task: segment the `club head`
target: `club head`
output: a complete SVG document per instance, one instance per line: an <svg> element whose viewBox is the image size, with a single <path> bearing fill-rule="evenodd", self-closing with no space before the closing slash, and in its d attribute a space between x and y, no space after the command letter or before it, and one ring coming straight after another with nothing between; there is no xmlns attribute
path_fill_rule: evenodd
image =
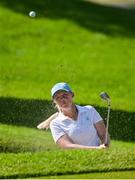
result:
<svg viewBox="0 0 135 180"><path fill-rule="evenodd" d="M110 101L110 99L109 95L105 92L101 92L100 95L100 96L103 100Z"/></svg>

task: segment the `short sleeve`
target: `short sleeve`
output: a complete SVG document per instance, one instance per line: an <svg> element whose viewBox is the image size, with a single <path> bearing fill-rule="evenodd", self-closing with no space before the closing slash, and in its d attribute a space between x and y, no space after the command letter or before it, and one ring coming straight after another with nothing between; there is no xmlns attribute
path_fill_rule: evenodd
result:
<svg viewBox="0 0 135 180"><path fill-rule="evenodd" d="M57 122L53 121L52 121L50 125L51 132L54 140L55 142L56 143L59 138L65 134L65 133L62 129Z"/></svg>
<svg viewBox="0 0 135 180"><path fill-rule="evenodd" d="M98 113L94 107L92 108L93 110L93 123L96 124L98 122L103 120L99 113Z"/></svg>
<svg viewBox="0 0 135 180"><path fill-rule="evenodd" d="M98 122L103 120L101 116L100 115L93 106L87 106L88 110L89 108L90 115L94 124L96 124Z"/></svg>

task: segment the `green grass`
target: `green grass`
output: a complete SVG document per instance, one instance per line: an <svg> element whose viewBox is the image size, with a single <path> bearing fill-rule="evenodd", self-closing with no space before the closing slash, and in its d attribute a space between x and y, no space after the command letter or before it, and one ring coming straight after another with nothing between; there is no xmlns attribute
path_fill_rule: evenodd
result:
<svg viewBox="0 0 135 180"><path fill-rule="evenodd" d="M0 152L11 152L15 153L22 152L35 152L55 150L58 149L56 145L54 144L50 131L39 131L35 129L23 127L18 127L6 125L0 125L0 135L1 133L0 142Z"/></svg>
<svg viewBox="0 0 135 180"><path fill-rule="evenodd" d="M20 126L20 127L8 125L4 125L0 124L0 135L1 133L0 142L0 152L10 152L14 153L31 152L40 152L49 151L58 150L58 148L53 141L50 131L40 131L36 129L23 127ZM127 150L129 147L131 151L135 150L135 146L134 142L130 142L116 141L112 141L112 145L113 149L123 149Z"/></svg>
<svg viewBox="0 0 135 180"><path fill-rule="evenodd" d="M61 150L57 148L52 139L50 131L40 131L36 129L20 127L5 125L0 124L0 135L1 133L0 142L0 151L1 149L0 158L1 165L0 168L0 178L22 178L47 176L47 178L51 178L50 175L54 176L63 175L74 174L73 178L79 178L79 174L83 173L102 172L106 172L130 170L135 170L135 143L128 142L116 141L112 140L110 149L106 150L90 150L86 151L78 150ZM65 176L60 176L61 178Z"/></svg>
<svg viewBox="0 0 135 180"><path fill-rule="evenodd" d="M117 171L115 172L107 172L93 173L79 174L69 175L53 176L41 177L42 180L42 178L45 179L134 179L135 177L135 171Z"/></svg>
<svg viewBox="0 0 135 180"><path fill-rule="evenodd" d="M56 111L52 105L52 102L46 100L30 99L11 98L3 97L4 98L0 98L0 117L1 123L13 126L13 125L18 126L28 127L35 128L40 122L49 117L52 113ZM123 141L134 142L135 140L135 130L134 132L135 123L134 118L135 120L135 113L133 112L124 111L120 110L112 110L111 108L110 121L109 130L112 139ZM104 119L106 118L107 112L107 108L100 107L96 105L94 105L103 118ZM6 129L8 129L8 126L5 126ZM14 132L16 130L12 130L14 134ZM2 127L1 130L2 132ZM6 139L6 134L5 137Z"/></svg>
<svg viewBox="0 0 135 180"><path fill-rule="evenodd" d="M0 132L0 164L0 178L16 178L35 177L65 174L72 174L95 172L103 172L123 170L135 170L135 133L134 129L135 125L135 105L134 101L135 93L135 24L135 10L126 10L118 8L108 7L81 0L74 0L62 1L64 0L45 1L41 0L37 1L29 0L18 1L0 0L0 32L1 36L0 45ZM42 121L55 111L50 100L50 90L54 83L64 81L69 83L75 93L75 102L81 104L90 104L94 105L104 118L106 115L106 104L101 101L98 94L102 91L106 91L110 94L112 101L109 131L113 140L110 149L106 151L66 151L58 150L53 141L50 132L40 131L35 129L38 123ZM28 12L35 9L37 16L35 19L28 17Z"/></svg>
<svg viewBox="0 0 135 180"><path fill-rule="evenodd" d="M135 14L133 10L131 11L97 5L92 3L79 0L74 0L66 2L66 3L61 0L52 2L44 1L34 2L30 0L29 2L25 1L21 2L15 1L11 4L7 1L1 1L0 14L1 29L0 58L2 59L0 62L0 85L0 96L39 99L50 99L50 89L55 82L64 81L68 82L76 93L75 101L81 103L88 103L104 105L98 97L98 94L102 91L107 91L111 96L113 101L112 108L133 111L135 108L134 98L135 94L135 60L135 51L134 53L135 43L134 35L135 25L134 20ZM28 12L32 9L36 9L38 16L34 19L28 18Z"/></svg>
<svg viewBox="0 0 135 180"><path fill-rule="evenodd" d="M41 153L22 153L16 154L8 153L10 154L1 153L0 156L1 165L0 170L0 178L15 178L34 177L39 176L37 177L48 175L55 175L83 173L94 172L119 171L117 170L131 170L135 169L135 148L134 151L129 149L130 148L118 149L113 148L109 150L94 151L90 150L89 151L73 150L65 150L53 151Z"/></svg>

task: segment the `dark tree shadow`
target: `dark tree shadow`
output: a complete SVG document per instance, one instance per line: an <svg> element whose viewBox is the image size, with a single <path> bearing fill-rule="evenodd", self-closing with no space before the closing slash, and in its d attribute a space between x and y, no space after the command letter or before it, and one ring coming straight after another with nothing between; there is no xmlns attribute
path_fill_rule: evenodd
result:
<svg viewBox="0 0 135 180"><path fill-rule="evenodd" d="M102 33L107 35L114 36L120 36L131 37L131 38L135 36L135 10L133 9L128 10L128 9L117 8L115 7L110 7L97 4L82 0L65 0L67 1L61 0L21 0L23 1L17 0L12 1L10 0L1 0L0 5L1 5L10 9L18 13L21 13L27 16L29 11L34 10L36 11L38 15L37 18L42 18L46 17L54 20L65 19L70 20L82 27L83 27L89 30Z"/></svg>
<svg viewBox="0 0 135 180"><path fill-rule="evenodd" d="M33 127L36 128L37 124L38 124L43 121L51 115L56 109L53 108L52 102L45 100L29 100L13 98L5 98L1 97L0 100L0 122L6 124L21 126Z"/></svg>
<svg viewBox="0 0 135 180"><path fill-rule="evenodd" d="M57 110L53 107L52 102L44 100L31 100L12 98L7 98L1 97L0 100L0 122L4 124L7 124L20 126L24 126L36 128L37 124L42 121L48 117L54 112ZM112 139L126 141L135 141L135 112L129 112L118 110L111 110L110 119L109 130ZM106 108L94 106L96 108L103 118L105 118L107 113L107 109Z"/></svg>
<svg viewBox="0 0 135 180"><path fill-rule="evenodd" d="M129 112L121 110L113 110L111 109L109 121L109 131L111 138L115 140L128 141L135 141L135 112ZM104 119L106 119L107 115L107 108L106 108L95 106L96 108L103 118Z"/></svg>

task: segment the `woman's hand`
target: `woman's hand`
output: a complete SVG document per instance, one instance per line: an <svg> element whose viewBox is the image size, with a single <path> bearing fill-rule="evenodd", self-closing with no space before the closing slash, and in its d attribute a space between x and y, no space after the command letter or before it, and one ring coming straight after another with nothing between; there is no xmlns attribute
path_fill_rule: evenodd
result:
<svg viewBox="0 0 135 180"><path fill-rule="evenodd" d="M96 129L99 137L101 141L101 143L105 143L106 136L106 129L105 125L103 121L100 121L96 123L95 126ZM110 141L110 137L108 133L107 134L108 134L107 137L107 144L105 146L109 147Z"/></svg>
<svg viewBox="0 0 135 180"><path fill-rule="evenodd" d="M106 144L101 144L101 145L96 148L99 149L106 149L108 147L104 145Z"/></svg>

